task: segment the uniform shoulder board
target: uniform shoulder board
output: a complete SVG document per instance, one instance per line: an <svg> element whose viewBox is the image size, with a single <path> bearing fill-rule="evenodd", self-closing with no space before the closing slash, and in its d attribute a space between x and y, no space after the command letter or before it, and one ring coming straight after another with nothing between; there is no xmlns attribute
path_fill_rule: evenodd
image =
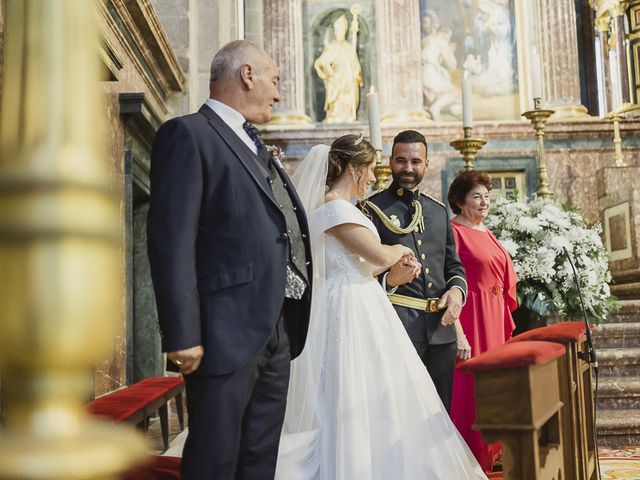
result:
<svg viewBox="0 0 640 480"><path fill-rule="evenodd" d="M366 195L365 196L364 200L367 200L385 191L385 189L379 189L381 190L376 190Z"/></svg>
<svg viewBox="0 0 640 480"><path fill-rule="evenodd" d="M428 194L422 193L420 194L428 198L434 202L440 205L444 208L446 208L446 205L442 202Z"/></svg>

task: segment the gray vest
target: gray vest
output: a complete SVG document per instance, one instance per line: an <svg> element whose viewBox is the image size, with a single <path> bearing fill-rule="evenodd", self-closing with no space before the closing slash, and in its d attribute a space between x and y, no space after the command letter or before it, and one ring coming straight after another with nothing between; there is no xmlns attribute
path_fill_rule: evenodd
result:
<svg viewBox="0 0 640 480"><path fill-rule="evenodd" d="M272 190L280 208L283 212L286 224L286 230L289 247L289 262L294 266L296 273L302 277L305 281L308 284L305 247L296 214L296 208L293 203L281 176L273 168L268 177Z"/></svg>

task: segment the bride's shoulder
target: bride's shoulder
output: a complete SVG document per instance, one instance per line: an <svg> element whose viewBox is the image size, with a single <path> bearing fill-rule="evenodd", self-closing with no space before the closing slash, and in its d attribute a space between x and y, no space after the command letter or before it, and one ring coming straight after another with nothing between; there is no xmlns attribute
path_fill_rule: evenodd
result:
<svg viewBox="0 0 640 480"><path fill-rule="evenodd" d="M325 202L320 208L322 208L326 215L356 215L361 212L350 202L346 200L340 199L333 199Z"/></svg>
<svg viewBox="0 0 640 480"><path fill-rule="evenodd" d="M311 216L317 219L322 218L326 229L328 225L333 226L345 223L362 223L362 214L350 201L339 199L334 199L326 202L311 213Z"/></svg>

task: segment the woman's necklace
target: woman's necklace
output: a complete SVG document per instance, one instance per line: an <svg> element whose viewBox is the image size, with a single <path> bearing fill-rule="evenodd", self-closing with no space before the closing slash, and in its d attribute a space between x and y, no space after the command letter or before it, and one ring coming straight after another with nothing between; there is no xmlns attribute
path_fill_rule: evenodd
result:
<svg viewBox="0 0 640 480"><path fill-rule="evenodd" d="M456 216L456 221L461 224L473 229L480 231L486 231L486 226L485 226L481 223L478 224L471 221L468 218L461 214L460 214Z"/></svg>

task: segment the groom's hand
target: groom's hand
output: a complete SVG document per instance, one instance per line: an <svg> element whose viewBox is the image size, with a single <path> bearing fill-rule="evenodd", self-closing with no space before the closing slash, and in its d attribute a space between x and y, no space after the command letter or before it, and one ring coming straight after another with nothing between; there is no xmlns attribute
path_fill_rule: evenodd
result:
<svg viewBox="0 0 640 480"><path fill-rule="evenodd" d="M405 284L415 279L420 273L420 264L408 255L403 257L396 263L390 269L386 279L386 285L389 287L393 287Z"/></svg>
<svg viewBox="0 0 640 480"><path fill-rule="evenodd" d="M446 308L441 320L441 324L445 326L452 324L458 319L462 306L462 291L458 288L452 288L445 292L440 299L438 306L441 309Z"/></svg>
<svg viewBox="0 0 640 480"><path fill-rule="evenodd" d="M167 358L179 367L181 373L185 375L190 374L196 371L199 365L203 355L203 347L200 345L193 347L168 353Z"/></svg>

